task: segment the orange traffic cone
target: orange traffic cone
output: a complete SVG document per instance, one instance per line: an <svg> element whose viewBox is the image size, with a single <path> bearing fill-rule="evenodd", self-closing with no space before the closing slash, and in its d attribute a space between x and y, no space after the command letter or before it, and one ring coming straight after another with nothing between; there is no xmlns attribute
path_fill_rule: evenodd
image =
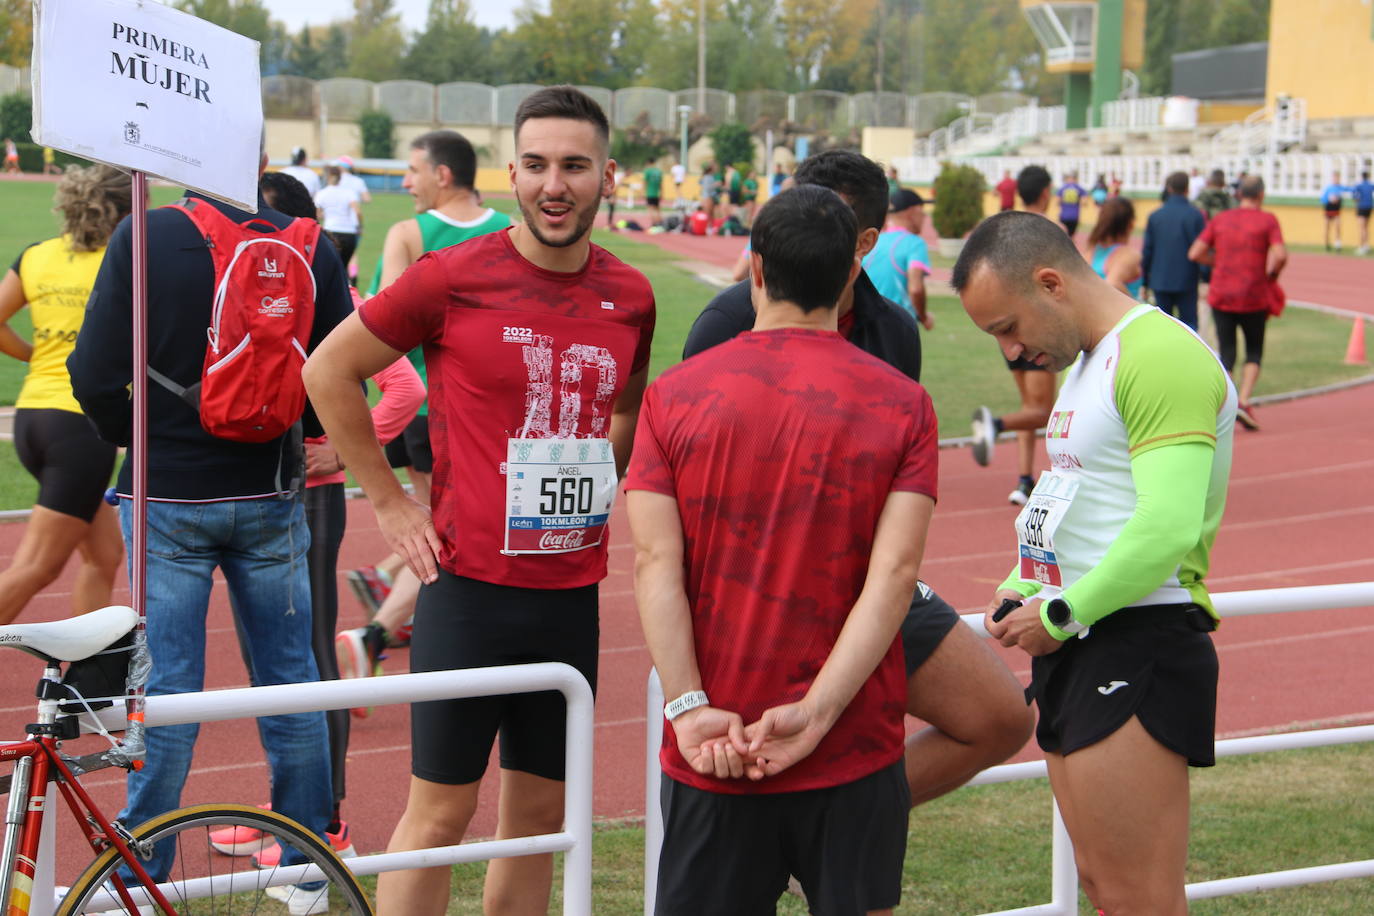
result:
<svg viewBox="0 0 1374 916"><path fill-rule="evenodd" d="M1367 365L1365 338L1365 321L1361 318L1355 318L1353 324L1344 362L1350 365Z"/></svg>

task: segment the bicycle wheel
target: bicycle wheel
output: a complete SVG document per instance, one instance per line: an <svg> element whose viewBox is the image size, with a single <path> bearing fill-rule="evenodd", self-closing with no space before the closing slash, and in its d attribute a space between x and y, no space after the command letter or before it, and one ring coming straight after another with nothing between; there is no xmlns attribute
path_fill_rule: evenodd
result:
<svg viewBox="0 0 1374 916"><path fill-rule="evenodd" d="M241 913L268 916L313 916L326 913L373 916L371 904L356 879L329 846L290 818L269 810L237 805L204 805L179 809L149 820L132 831L134 855L147 855L153 843L172 840L176 852L171 874L161 887L176 916ZM287 884L290 866L256 869L251 858L226 856L211 848L209 833L233 825L261 831L265 842L278 841L284 850L296 850L306 863L318 866L324 876L303 884ZM110 847L78 878L56 910L58 916L99 913L126 914L130 912L119 898L113 880L124 860ZM136 885L131 890L139 914L157 914L158 910Z"/></svg>

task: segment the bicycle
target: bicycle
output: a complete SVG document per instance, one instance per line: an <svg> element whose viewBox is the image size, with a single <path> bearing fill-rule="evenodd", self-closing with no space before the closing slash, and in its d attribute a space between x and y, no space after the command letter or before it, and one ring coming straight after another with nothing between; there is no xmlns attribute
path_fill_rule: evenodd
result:
<svg viewBox="0 0 1374 916"><path fill-rule="evenodd" d="M45 669L38 685L38 722L27 726L25 740L0 743L0 759L16 762L12 775L0 777L0 793L9 792L0 862L0 901L8 901L7 916L24 916L30 912L49 781L53 781L96 857L68 889L56 909L58 916L95 913L183 915L242 912L299 916L339 912L371 916L373 907L354 876L325 842L282 814L240 805L199 805L168 812L132 829L105 817L79 782L81 774L114 766L136 768L142 763L108 751L73 758L61 752L62 742L80 734L78 715L61 715L60 705L73 702L70 687L61 684L61 663L81 661L101 653L132 630L139 618L132 608L114 606L58 622L0 626L0 645L20 649L43 660ZM280 842L283 852L278 867L234 872L231 859L212 850L208 835L229 825L262 831L263 843ZM150 858L154 843L175 842L174 877L155 885L142 863ZM85 717L95 715L89 700L76 697ZM95 729L109 739L109 732L97 725Z"/></svg>

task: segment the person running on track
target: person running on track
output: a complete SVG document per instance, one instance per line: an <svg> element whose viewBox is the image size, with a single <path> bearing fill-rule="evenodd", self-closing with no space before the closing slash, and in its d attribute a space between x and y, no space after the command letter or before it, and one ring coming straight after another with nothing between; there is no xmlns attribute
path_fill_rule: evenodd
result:
<svg viewBox="0 0 1374 916"><path fill-rule="evenodd" d="M383 534L425 584L417 601L411 667L414 672L545 661L571 663L595 688L598 657L598 582L606 575L606 525L620 472L628 460L648 368L655 311L652 290L643 275L588 240L601 198L613 181L608 121L597 103L572 86L557 86L533 92L517 108L510 178L524 221L513 228L428 254L349 318L305 367L308 390L334 446L372 501ZM412 774L407 805L388 848L398 851L459 843L466 832L495 737L501 738L499 838L557 832L563 817L565 708L560 695L547 693L416 703L412 708ZM407 496L376 445L360 380L418 345L426 350L435 468L432 509ZM485 905L488 912L545 912L549 902L552 855L494 859L486 874ZM450 869L442 867L386 873L377 881L380 913L442 914L449 903Z"/></svg>
<svg viewBox="0 0 1374 916"><path fill-rule="evenodd" d="M1020 647L1032 660L1029 694L1039 706L1038 743L1045 753L1053 792L1070 835L1083 888L1099 912L1184 916L1189 810L1188 766L1212 766L1218 663L1210 635L1218 619L1203 581L1225 504L1237 397L1229 377L1205 343L1183 323L1120 292L1094 274L1064 234L1036 216L1014 212L995 215L974 230L956 264L951 281L974 325L995 337L1008 358L1032 356L1055 372L1067 369L1046 436L1051 465L1015 522L1019 559L987 605L987 630L1006 647ZM998 621L1003 601L1023 602Z"/></svg>
<svg viewBox="0 0 1374 916"><path fill-rule="evenodd" d="M990 463L997 436L1005 430L1015 431L1018 451L1018 482L1007 498L1013 505L1024 505L1034 485L1034 463L1036 448L1036 430L1043 428L1048 420L1055 390L1055 374L1027 359L1019 357L1005 360L1017 387L1021 401L1021 410L995 417L987 406L981 406L973 413L971 453L978 464L986 466ZM1036 164L1024 168L1017 176L1018 192L1027 211L1049 219L1048 213L1052 180L1047 170Z"/></svg>
<svg viewBox="0 0 1374 916"><path fill-rule="evenodd" d="M108 604L124 553L116 513L102 501L115 463L116 447L100 439L74 398L66 364L82 326L86 305L109 238L119 221L131 211L131 182L128 174L100 165L68 170L56 186L55 209L62 215L63 235L26 247L0 281L0 351L29 365L15 404L14 443L21 464L39 483L37 500L9 567L0 574L0 626L16 619L34 595L55 581L75 551L81 558L71 597L72 614L83 614ZM33 342L24 341L8 324L26 304L32 318Z"/></svg>
<svg viewBox="0 0 1374 916"><path fill-rule="evenodd" d="M983 768L999 763L1023 747L1033 726L1018 683L992 650L970 629L961 625L957 612L925 583L918 583L901 627L907 683L906 711L928 724L908 738L904 761L913 806L958 788ZM921 380L921 342L915 322L900 306L882 297L862 269L843 290L837 306L839 332L853 345L887 363L914 382ZM860 227L854 254L861 259L873 248L888 208L887 183L880 165L854 151L830 150L805 159L787 181L824 186L836 192L853 208ZM684 347L684 360L750 331L756 318L748 281L731 286L712 299L693 324Z"/></svg>

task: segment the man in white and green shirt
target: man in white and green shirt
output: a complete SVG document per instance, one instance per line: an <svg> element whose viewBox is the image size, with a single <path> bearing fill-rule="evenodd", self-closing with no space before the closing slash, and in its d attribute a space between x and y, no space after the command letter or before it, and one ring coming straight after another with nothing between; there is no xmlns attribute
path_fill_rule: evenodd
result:
<svg viewBox="0 0 1374 916"><path fill-rule="evenodd" d="M1211 547L1221 521L1230 469L1237 393L1212 351L1184 324L1135 301L1098 278L1062 231L1034 214L1004 212L987 220L970 236L951 280L973 322L997 339L1008 359L1022 357L1056 372L1067 370L1046 431L1050 464L1017 520L1018 561L989 604L987 630L1005 646L1018 646L1033 657L1030 696L1040 705L1037 739L1046 756L1053 789L1070 834L1086 892L1099 910L1185 915L1184 875L1188 832L1188 767L1213 765L1217 661L1209 634L1217 619L1204 585Z"/></svg>

